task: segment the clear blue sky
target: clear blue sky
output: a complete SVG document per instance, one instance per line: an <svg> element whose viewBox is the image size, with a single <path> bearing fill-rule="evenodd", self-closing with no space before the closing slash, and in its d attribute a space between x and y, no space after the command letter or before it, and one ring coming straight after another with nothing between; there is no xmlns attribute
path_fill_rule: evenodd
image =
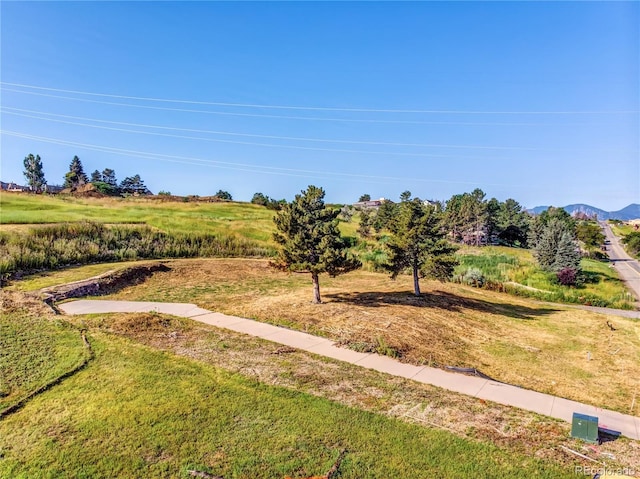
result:
<svg viewBox="0 0 640 479"><path fill-rule="evenodd" d="M501 200L512 197L525 206L585 202L611 211L640 200L640 75L640 4L636 2L514 2L332 3L1 2L1 180L23 182L22 159L29 153L40 154L49 184L60 184L74 154L80 156L86 171L114 168L119 179L139 173L151 191L168 190L175 194L210 195L223 188L238 200L249 200L255 191L287 200L311 183L324 187L330 202L352 202L364 193L395 199L406 189L423 198L442 199L479 187Z"/></svg>

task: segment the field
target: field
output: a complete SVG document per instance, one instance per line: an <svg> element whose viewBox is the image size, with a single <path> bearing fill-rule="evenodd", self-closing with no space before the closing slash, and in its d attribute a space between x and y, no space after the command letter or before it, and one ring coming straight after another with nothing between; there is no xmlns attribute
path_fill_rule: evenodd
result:
<svg viewBox="0 0 640 479"><path fill-rule="evenodd" d="M188 470L202 471L226 478L298 478L327 473L343 449L347 452L339 466L340 478L434 477L545 478L572 477L574 459L557 450L557 444L577 445L566 439L566 426L530 415L513 416L504 408L480 404L467 405L468 414L494 415L504 428L493 433L503 445L491 444L483 427L451 432L421 424L417 409L406 409L410 398L426 405L447 401L447 395L432 388L408 385L406 394L398 394L399 383L390 385L379 373L361 373L347 369L339 376L315 374L311 371L328 369L336 373L342 364L327 361L320 369L317 360L301 353L279 355L274 346L262 341L225 336L213 328L195 326L190 321L157 315L144 314L86 318L65 327L69 330L86 327L95 356L87 367L31 400L23 408L0 420L0 477L22 478L67 477L113 478L118 477L188 478ZM232 358L230 367L252 367L251 360L258 349L271 366L271 379L264 382L248 371L242 375L219 368L209 356L218 351L224 365L224 355ZM319 379L329 392L367 401L368 407L354 408L326 398L313 387ZM5 310L1 318L3 328L19 328L25 316ZM621 439L615 446L616 454L631 458L635 443ZM57 332L39 339L44 349L55 349L62 340ZM55 364L40 362L29 367L43 379ZM538 438L534 447L525 440L535 431ZM389 409L384 416L364 409ZM344 378L354 377L350 394ZM451 415L455 410L455 400L445 406ZM19 343L13 343L13 351L29 348ZM273 385L274 379L289 383L285 387ZM166 351L174 345L182 354Z"/></svg>
<svg viewBox="0 0 640 479"><path fill-rule="evenodd" d="M456 270L456 281L467 282L463 275L470 269L481 272L485 286L519 295L547 301L573 303L625 309L634 309L633 299L614 269L610 267L609 263L587 258L581 260L584 279L584 283L577 287L565 287L554 282L554 275L542 270L537 266L530 250L492 246L479 248L465 246L456 253L460 263Z"/></svg>
<svg viewBox="0 0 640 479"><path fill-rule="evenodd" d="M162 231L176 233L212 233L241 236L262 243L270 243L273 229L272 219L274 212L263 207L245 203L222 202L214 203L192 201L188 202L166 202L142 198L76 198L68 196L56 196L17 194L2 192L0 196L1 226L0 231L25 227L16 225L31 225L69 222L92 221L109 224L146 224Z"/></svg>
<svg viewBox="0 0 640 479"><path fill-rule="evenodd" d="M179 260L167 262L172 271L156 274L142 284L126 288L110 297L117 299L177 302L193 302L204 308L282 325L329 337L357 350L376 350L415 364L475 367L490 376L501 381L627 413L638 412L637 401L632 401L640 387L639 377L633 373L640 363L640 321L540 303L495 292L452 283L423 282L424 297L416 298L411 293L410 278L402 277L393 282L384 274L359 271L335 278L321 278L322 305L312 305L310 279L304 274L289 274L273 271L265 260ZM52 274L39 285L56 283L56 274ZM613 324L617 331L610 331L607 320ZM81 276L81 268L75 274Z"/></svg>
<svg viewBox="0 0 640 479"><path fill-rule="evenodd" d="M562 445L582 451L580 442L568 438L569 424L386 375L185 320L151 313L55 318L42 304L20 293L85 278L134 264L130 261L87 265L30 275L2 289L3 309L0 319L0 410L17 403L39 388L43 391L0 421L0 477L187 477L191 468L228 478L300 478L327 473L342 450L347 450L337 477L572 477L577 458L558 449ZM522 296L584 303L606 297L616 306L624 306L624 288L605 264L584 259L587 281L583 288L561 289L535 267L529 251L490 247L459 250L458 283L422 282L423 297L411 296L410 277L402 276L395 281L375 270L375 257L368 268L335 278L321 277L322 305L312 305L309 275L275 272L265 259L164 259L170 269L109 296L118 299L198 303L201 307L290 327L335 339L346 348L389 355L409 363L474 367L497 380L638 416L640 321L536 302ZM189 235L222 234L271 248L272 211L253 205L230 203L165 203L142 199L82 199L1 194L0 232L10 234L56 222L92 219L101 223ZM618 465L640 467L640 443L623 439L601 446L601 452L615 456ZM478 269L486 283L501 283L512 294L470 286L464 278L469 269ZM94 353L89 362L80 332L86 331ZM340 224L344 235L354 236L357 222Z"/></svg>
<svg viewBox="0 0 640 479"><path fill-rule="evenodd" d="M216 234L222 243L221 252L210 256L242 256L243 251L257 257L273 254L273 211L260 206L245 203L193 201L183 202L154 200L143 198L82 198L1 193L0 198L0 233L24 233L30 228L40 228L60 222L94 221L120 229L127 225L132 228L147 226L172 235L167 248L165 239L158 240L150 237L155 233L148 232L142 242L146 247L154 243L163 243L143 254L136 254L131 248L104 252L104 248L89 238L81 244L56 242L56 249L61 255L52 262L59 264L73 263L76 256L81 255L80 263L103 261L98 257L92 260L92 252L101 250L97 256L108 257L110 261L133 259L172 257L191 257L201 252L210 255L207 248L195 247L190 243L207 243L206 235ZM622 283L605 262L583 259L584 284L576 288L557 285L552 276L536 267L530 251L513 248L491 247L480 248L464 247L457 253L461 263L457 270L456 281L465 282L464 274L470 269L480 271L485 281L485 287L542 300L629 309L634 307L631 297ZM0 272L11 272L20 268L15 258L22 258L27 270L47 267L41 253L24 256L17 245L9 247L13 259L0 258ZM365 271L378 271L385 256L378 245L374 247L369 240L357 246L354 251L363 261ZM356 238L357 215L352 222L340 222L340 228L343 235ZM191 237L189 244L185 244L187 236Z"/></svg>

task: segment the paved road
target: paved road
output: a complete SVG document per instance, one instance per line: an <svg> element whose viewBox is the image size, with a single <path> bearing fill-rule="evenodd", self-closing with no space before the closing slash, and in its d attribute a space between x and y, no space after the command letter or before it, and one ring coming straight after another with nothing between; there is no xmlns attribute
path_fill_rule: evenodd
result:
<svg viewBox="0 0 640 479"><path fill-rule="evenodd" d="M612 263L620 276L634 294L636 298L636 301L640 300L640 265L638 261L629 256L619 242L619 240L613 233L610 227L607 223L601 223L605 234L610 243L607 248L608 255Z"/></svg>
<svg viewBox="0 0 640 479"><path fill-rule="evenodd" d="M402 363L389 357L370 353L362 353L335 346L331 340L296 331L243 318L216 313L200 308L193 304L181 303L165 303L98 300L79 300L60 304L59 308L68 314L86 314L120 312L147 312L154 311L188 318L211 325L258 337L270 341L393 375L432 385L481 399L488 400L571 422L572 414L576 412L599 417L599 426L618 431L629 438L640 439L640 418L521 388L485 379L452 373L435 368L418 366Z"/></svg>

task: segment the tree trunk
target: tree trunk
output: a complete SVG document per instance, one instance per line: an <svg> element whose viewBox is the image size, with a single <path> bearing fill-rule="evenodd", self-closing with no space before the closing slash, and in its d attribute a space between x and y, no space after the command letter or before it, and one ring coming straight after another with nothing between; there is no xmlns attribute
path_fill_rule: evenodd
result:
<svg viewBox="0 0 640 479"><path fill-rule="evenodd" d="M417 265L414 265L412 269L413 269L414 292L415 296L420 296L421 293L420 290L419 282L418 269Z"/></svg>
<svg viewBox="0 0 640 479"><path fill-rule="evenodd" d="M312 276L314 295L313 304L317 304L321 303L320 291L319 282L319 277L318 273L312 272Z"/></svg>

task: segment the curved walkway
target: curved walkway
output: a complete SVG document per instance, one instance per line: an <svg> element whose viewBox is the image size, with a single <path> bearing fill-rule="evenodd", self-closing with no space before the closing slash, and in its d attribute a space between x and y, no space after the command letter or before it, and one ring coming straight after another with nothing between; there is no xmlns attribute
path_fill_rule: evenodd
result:
<svg viewBox="0 0 640 479"><path fill-rule="evenodd" d="M601 427L619 432L632 439L640 439L640 418L521 388L490 380L451 373L435 368L405 364L389 357L371 353L362 353L335 346L331 340L253 320L211 312L188 303L167 303L100 300L78 300L57 305L67 314L87 314L125 312L158 312L192 319L200 322L246 334L313 353L389 374L436 386L477 398L523 409L570 422L574 412L597 416Z"/></svg>

